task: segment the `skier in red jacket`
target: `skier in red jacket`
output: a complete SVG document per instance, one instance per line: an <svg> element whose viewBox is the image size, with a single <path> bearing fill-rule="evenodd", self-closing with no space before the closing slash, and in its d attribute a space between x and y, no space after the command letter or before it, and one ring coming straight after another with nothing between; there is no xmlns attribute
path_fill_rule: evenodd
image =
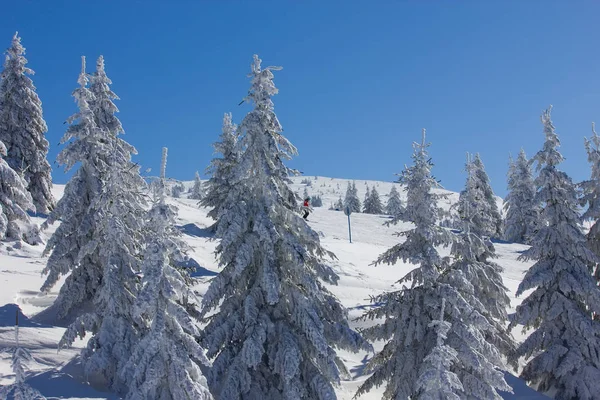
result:
<svg viewBox="0 0 600 400"><path fill-rule="evenodd" d="M303 217L306 221L311 209L310 206L310 197L307 197L304 201L302 209L304 213Z"/></svg>

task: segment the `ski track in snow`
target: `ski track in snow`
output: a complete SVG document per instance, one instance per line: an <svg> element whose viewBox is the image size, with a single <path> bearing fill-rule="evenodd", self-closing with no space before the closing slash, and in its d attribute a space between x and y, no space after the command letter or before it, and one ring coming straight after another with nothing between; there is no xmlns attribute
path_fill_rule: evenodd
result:
<svg viewBox="0 0 600 400"><path fill-rule="evenodd" d="M57 350L57 344L65 329L61 327L38 324L29 318L51 305L64 281L64 276L48 295L38 292L45 278L41 274L46 262L42 256L43 246L31 246L24 244L19 248L13 248L11 243L0 243L0 386L12 383L14 376L10 367L10 351L14 344L15 312L21 309L19 335L21 345L29 349L35 362L29 363L28 383L50 399L119 399L116 395L95 389L86 384L77 364L79 353L88 340L76 340L73 348ZM340 197L345 195L347 183L353 180L318 177L294 177L292 187L301 196L305 187L310 195L321 195L323 207L315 208L307 223L318 233L325 248L333 252L338 258L329 261L340 277L338 285L328 287L348 309L352 327L362 327L372 323L352 321L370 307L370 297L398 287L395 282L415 267L401 262L394 265L371 265L376 258L400 239L393 233L410 228L410 224L400 224L388 227L383 225L389 218L381 215L351 214L352 244L348 240L348 218L341 212L327 209ZM169 199L179 207L178 224L185 233L184 238L193 249L190 255L205 269L199 274L196 290L201 294L205 293L211 278L219 270L214 254L217 243L206 229L214 222L206 216L206 210L197 208L197 200L182 199ZM514 295L525 271L533 263L517 261L518 257L527 246L500 242L495 244L498 257L496 262L504 268L504 283L510 289L511 313L527 293L517 299ZM351 400L360 384L369 376L363 374L365 364L371 355L365 352L355 354L341 350L340 354L352 376L352 380L344 381L337 390L339 400ZM363 201L367 186L376 188L384 205L392 185L396 185L403 203L407 199L400 185L388 182L355 180L359 197ZM505 399L535 400L548 398L526 386L522 380L507 373L507 381L513 386L515 394L503 393ZM445 209L458 199L458 194L440 190L449 196L439 204ZM382 386L361 397L365 400L379 400L384 390ZM65 185L55 185L53 189L56 199L61 197ZM521 342L525 337L518 326L512 333ZM48 238L56 228L56 224L43 233ZM311 187L299 182L305 179L311 180ZM375 350L380 350L384 343L374 343ZM442 255L449 255L449 249L439 249ZM184 182L187 190L194 182ZM34 218L40 225L44 220Z"/></svg>

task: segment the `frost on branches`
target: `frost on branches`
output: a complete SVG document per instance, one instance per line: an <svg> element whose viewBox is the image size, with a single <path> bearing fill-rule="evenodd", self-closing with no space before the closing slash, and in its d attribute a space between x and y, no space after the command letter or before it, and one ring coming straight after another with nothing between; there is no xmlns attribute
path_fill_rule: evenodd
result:
<svg viewBox="0 0 600 400"><path fill-rule="evenodd" d="M87 87L89 76L85 72L85 61L78 82L80 86L73 93L80 111L68 119L70 125L61 141L65 146L58 157L58 162L68 170L78 163L82 164L65 187L65 192L46 222L51 224L60 219L61 223L46 245L45 254L50 254L47 265L43 272L48 275L41 291L48 292L61 276L70 273L61 289L53 307L59 319L70 319L77 314L89 310L102 286L107 283L103 279L107 261L106 249L117 244L105 240L104 235L115 239L108 224L116 224L115 229L124 230L120 234L132 236L139 225L141 197L141 190L144 186L136 166L131 161L131 155L136 153L135 148L116 136L122 130L120 122L109 114L116 109L110 100L113 96L107 86L103 66L103 59L100 57L95 78L100 102ZM122 221L114 220L120 218L113 212L122 212L126 215ZM98 115L91 109L92 104ZM122 243L126 248L130 243ZM103 124L101 129L97 123Z"/></svg>
<svg viewBox="0 0 600 400"><path fill-rule="evenodd" d="M423 142L413 144L413 165L404 169L399 181L406 186L407 198L406 206L402 214L394 216L390 223L396 223L401 220L414 223L414 228L398 234L407 240L390 248L375 261L376 265L381 263L394 264L399 260L419 265L399 281L399 284L411 282L411 288L404 287L400 290L383 294L373 299L377 306L360 317L365 320L385 318L385 322L366 329L362 332L366 338L372 341L386 340L384 348L371 359L367 369L373 373L358 390L357 396L365 393L387 381L383 399L407 399L418 394L417 382L419 369L425 358L436 345L436 334L428 329L428 325L440 316L441 299L435 283L445 264L435 247L441 245L449 245L451 241L450 233L435 224L439 211L436 204L438 196L432 193L432 188L439 184L431 174L432 165L427 150L429 144L425 142L425 131L423 131Z"/></svg>
<svg viewBox="0 0 600 400"><path fill-rule="evenodd" d="M543 204L540 216L539 230L532 239L532 247L521 256L524 260L534 259L536 263L528 270L516 293L520 295L528 289L535 289L517 308L511 323L511 327L521 323L525 330L535 329L519 347L517 354L529 360L520 377L535 385L539 391L552 394L555 399L597 400L600 392L600 322L592 317L600 313L600 289L592 275L597 258L586 246L586 239L580 228L576 190L570 178L557 167L564 159L557 149L560 143L552 122L549 108L541 115L546 139L543 148L534 157L539 175L535 181L537 188L536 200Z"/></svg>
<svg viewBox="0 0 600 400"><path fill-rule="evenodd" d="M6 148L1 140L0 143L0 240L8 239L17 240L21 240L29 227L31 230L32 224L26 210L34 210L31 196L27 190L26 183L17 172L12 169L4 159L7 153Z"/></svg>
<svg viewBox="0 0 600 400"><path fill-rule="evenodd" d="M139 288L140 256L143 244L144 192L145 184L139 173L139 167L131 161L132 154L136 154L135 148L116 136L118 123L108 115L115 107L110 106L107 95L100 95L97 99L86 87L88 78L83 70L79 80L81 87L74 92L81 110L69 122L78 121L70 126L62 141L73 139L59 155L59 161L69 169L77 161L81 161L81 167L65 188L65 194L56 208L63 222L49 241L47 251L52 251L46 271L50 274L43 289L48 289L60 274L67 272L73 262L74 268L61 289L55 304L60 318L72 311L88 311L69 325L58 346L70 346L78 336L83 337L89 332L93 334L82 354L83 365L88 380L121 392L125 386L118 378L118 374L129 357L133 346L137 341L137 331L132 319L133 302ZM93 104L101 117L96 116L87 104ZM102 130L97 124L96 120L103 124ZM75 230L78 235L68 235ZM99 98L105 99L100 106Z"/></svg>
<svg viewBox="0 0 600 400"><path fill-rule="evenodd" d="M504 208L506 212L506 216L504 224L504 237L505 241L528 244L535 232L537 224L539 208L535 200L535 188L531 166L526 157L524 150L522 148L516 161L510 163L508 174L508 193L504 200Z"/></svg>
<svg viewBox="0 0 600 400"><path fill-rule="evenodd" d="M254 108L241 123L241 145L245 150L239 162L232 170L232 186L216 233L223 239L217 248L221 273L214 278L203 299L203 316L218 307L218 312L208 318L202 341L213 361L209 384L215 396L221 400L240 399L335 399L334 385L346 371L336 354L336 348L354 351L371 348L347 323L345 309L321 281L336 283L338 278L332 269L321 261L322 256L333 256L321 247L318 236L297 213L297 198L289 187L291 170L282 162L296 154L296 149L282 134L282 128L275 114L271 97L278 92L273 82L273 67L261 69L261 60L254 55L249 93L246 99L254 103Z"/></svg>
<svg viewBox="0 0 600 400"><path fill-rule="evenodd" d="M458 204L458 211L461 218L464 218L467 208L471 211L472 228L474 233L481 236L486 236L500 238L502 231L502 220L490 182L479 155L477 153L474 160L467 163L466 168L471 177L468 182L468 188L461 192Z"/></svg>
<svg viewBox="0 0 600 400"><path fill-rule="evenodd" d="M600 255L600 160L600 136L597 134L593 124L592 129L592 135L591 139L585 139L585 145L588 156L588 160L591 165L591 175L589 180L585 181L580 184L583 191L582 204L588 208L583 215L583 220L590 220L594 222L587 235L588 245L598 258ZM600 281L600 270L596 270L596 276Z"/></svg>
<svg viewBox="0 0 600 400"><path fill-rule="evenodd" d="M182 246L183 242L177 237L179 232L175 227L177 209L165 203L164 185L163 192L151 209L146 227L146 245L142 266L143 277L141 290L134 304L133 317L137 324L144 328L141 340L134 348L130 357L121 374L128 387L127 399L157 399L172 400L183 399L206 400L212 399L206 380L201 371L199 365L208 363L202 348L195 339L200 333L195 323L186 310L186 304L197 304L197 299L187 283L188 278L185 273L176 267L175 261L185 250Z"/></svg>
<svg viewBox="0 0 600 400"><path fill-rule="evenodd" d="M54 304L59 319L66 318L72 310L86 309L95 294L102 279L102 266L95 247L97 242L95 236L97 225L96 211L92 207L92 202L101 192L106 173L107 158L110 151L106 143L106 135L98 129L94 121L94 116L88 105L93 97L87 86L88 78L85 72L85 59L82 58L82 71L78 79L79 87L72 93L80 110L66 121L70 124L60 143L66 145L56 159L68 172L76 163L81 163L80 167L66 184L64 194L50 215L45 225L61 220L60 225L48 241L43 255L51 254L43 273L48 275L40 291L48 292L62 276L72 272L61 289L60 293Z"/></svg>
<svg viewBox="0 0 600 400"><path fill-rule="evenodd" d="M34 74L33 70L26 67L27 60L24 56L25 50L21 43L21 39L17 33L13 37L11 47L8 49L0 84L0 141L3 141L7 149L7 155L6 160L10 166L22 176L27 183L27 189L31 194L36 212L47 214L54 206L55 201L51 192L52 185L51 172L51 167L47 160L47 156L49 144L44 135L48 130L42 114L42 105L32 81L27 75Z"/></svg>
<svg viewBox="0 0 600 400"><path fill-rule="evenodd" d="M220 153L222 157L213 159L207 170L211 177L206 184L206 194L201 200L200 204L211 209L207 215L216 221L212 229L217 230L222 214L226 211L224 208L228 200L229 193L232 191L235 169L240 157L240 150L238 144L237 126L232 121L231 113L226 113L223 118L222 131L220 137L220 141L213 144L216 153Z"/></svg>
<svg viewBox="0 0 600 400"><path fill-rule="evenodd" d="M361 213L361 203L358 197L357 190L356 186L354 182L352 183L348 182L348 185L344 201L344 208L348 207L352 213Z"/></svg>

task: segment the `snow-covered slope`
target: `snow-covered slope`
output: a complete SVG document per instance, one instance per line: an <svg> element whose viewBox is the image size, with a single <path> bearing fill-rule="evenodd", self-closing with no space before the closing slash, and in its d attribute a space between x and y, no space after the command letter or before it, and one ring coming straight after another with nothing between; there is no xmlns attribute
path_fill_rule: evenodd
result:
<svg viewBox="0 0 600 400"><path fill-rule="evenodd" d="M76 355L86 342L76 341L77 348L57 351L57 344L64 328L39 324L29 318L46 308L53 301L59 286L50 295L41 295L38 290L44 280L40 273L46 260L41 256L42 246L24 246L16 249L2 242L0 246L0 349L8 349L14 345L14 331L15 313L18 305L24 314L20 316L20 343L30 350L35 359L30 365L30 384L42 392L47 398L76 399L117 399L114 394L101 392L84 384L85 379L78 375ZM351 215L352 243L348 242L348 219L342 212L329 210L329 206L345 193L348 180L322 177L293 177L293 188L300 194L307 188L309 195L321 195L324 207L315 208L309 219L310 226L320 234L323 245L338 256L331 262L340 277L339 285L330 288L349 310L350 318L355 318L368 308L370 297L392 288L397 280L413 268L410 264L374 267L370 265L378 255L397 242L396 231L406 229L408 225L389 227L382 226L388 217L377 215L355 214ZM194 249L192 255L204 269L199 273L197 290L202 294L207 289L207 282L219 271L213 254L217 243L211 238L206 229L212 222L206 215L206 210L197 208L197 201L182 198L169 200L179 207L179 224L185 233L185 239ZM504 281L510 290L513 309L522 300L513 298L524 271L532 264L515 260L527 246L497 242L498 263L504 267ZM351 399L360 383L367 377L362 374L364 365L370 355L366 353L342 353L346 363L354 378L344 382L338 390L338 399ZM516 389L514 394L505 394L504 399L541 399L545 397L529 388L519 379L509 376L508 381ZM377 188L384 204L391 187L396 183L356 180L359 198L364 198L367 186ZM12 383L13 377L10 367L10 354L4 350L0 355L0 386ZM447 210L458 198L458 194L447 192L448 198L441 206ZM367 400L381 399L382 388L362 397ZM62 195L63 186L55 185L56 198ZM521 332L514 332L518 339L522 340ZM52 233L54 227L45 232L46 237ZM300 182L307 179L311 182L310 186ZM184 186L190 187L193 182L184 182ZM441 249L442 254L448 254L448 249ZM398 187L404 201L405 193ZM383 343L375 343L377 349Z"/></svg>

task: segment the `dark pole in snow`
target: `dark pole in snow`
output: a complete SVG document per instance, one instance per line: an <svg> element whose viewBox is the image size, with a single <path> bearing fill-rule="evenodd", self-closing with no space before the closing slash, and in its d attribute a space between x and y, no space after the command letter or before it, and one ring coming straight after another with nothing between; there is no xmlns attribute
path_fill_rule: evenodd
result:
<svg viewBox="0 0 600 400"><path fill-rule="evenodd" d="M350 218L351 211L348 205L343 212L347 215L348 219L349 237L349 242L352 243L351 229L351 225Z"/></svg>

